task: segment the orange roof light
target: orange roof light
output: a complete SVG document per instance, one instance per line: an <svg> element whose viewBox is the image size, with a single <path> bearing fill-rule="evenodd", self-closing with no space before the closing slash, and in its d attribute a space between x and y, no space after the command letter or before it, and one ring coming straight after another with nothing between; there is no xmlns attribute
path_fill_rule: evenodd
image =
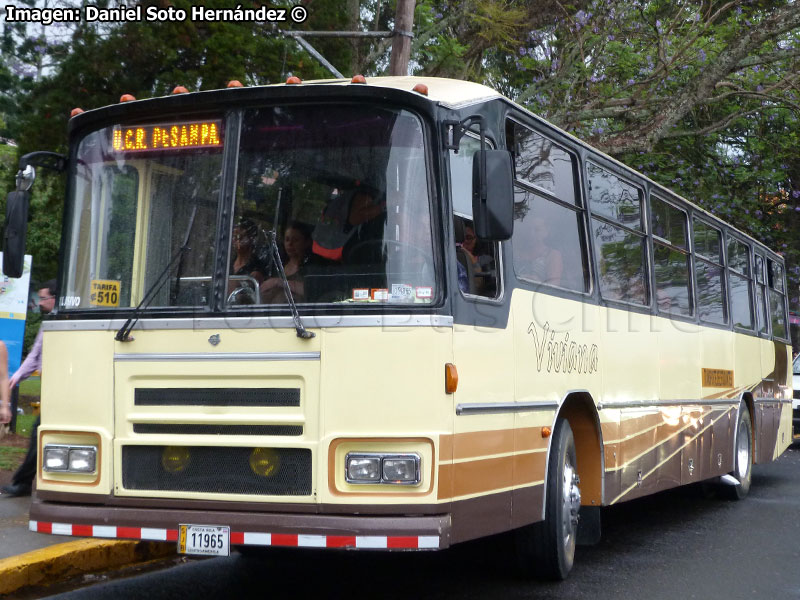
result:
<svg viewBox="0 0 800 600"><path fill-rule="evenodd" d="M359 74L352 76L351 83L356 84L367 84L366 79L363 75Z"/></svg>
<svg viewBox="0 0 800 600"><path fill-rule="evenodd" d="M418 83L413 87L412 91L414 91L422 95L427 96L428 96L428 86L422 83Z"/></svg>
<svg viewBox="0 0 800 600"><path fill-rule="evenodd" d="M239 88L244 87L242 83L240 81L236 80L232 80L228 82L226 87L229 88Z"/></svg>
<svg viewBox="0 0 800 600"><path fill-rule="evenodd" d="M84 112L84 110L78 107L75 107L70 113L70 118L74 117Z"/></svg>
<svg viewBox="0 0 800 600"><path fill-rule="evenodd" d="M445 363L445 390L447 394L451 394L455 392L457 388L458 384L458 373L456 367L453 363Z"/></svg>
<svg viewBox="0 0 800 600"><path fill-rule="evenodd" d="M135 101L136 99L133 95L129 94L123 94L120 98L120 102L122 103L131 101Z"/></svg>
<svg viewBox="0 0 800 600"><path fill-rule="evenodd" d="M300 84L303 82L302 81L299 77L295 76L289 76L291 77L287 78L286 83L288 85L293 85Z"/></svg>
<svg viewBox="0 0 800 600"><path fill-rule="evenodd" d="M182 86L177 86L173 89L172 94L174 95L179 94L188 93L188 89L186 87Z"/></svg>

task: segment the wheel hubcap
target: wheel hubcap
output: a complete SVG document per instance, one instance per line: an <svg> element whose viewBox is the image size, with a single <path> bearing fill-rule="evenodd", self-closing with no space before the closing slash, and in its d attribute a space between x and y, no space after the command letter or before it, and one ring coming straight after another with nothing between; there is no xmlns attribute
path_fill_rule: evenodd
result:
<svg viewBox="0 0 800 600"><path fill-rule="evenodd" d="M562 512L564 539L564 547L569 546L575 534L577 528L581 497L579 486L579 478L574 468L567 459L564 466L564 475L562 485Z"/></svg>
<svg viewBox="0 0 800 600"><path fill-rule="evenodd" d="M746 476L749 468L750 458L750 440L747 434L746 428L740 426L737 436L737 476L741 482Z"/></svg>

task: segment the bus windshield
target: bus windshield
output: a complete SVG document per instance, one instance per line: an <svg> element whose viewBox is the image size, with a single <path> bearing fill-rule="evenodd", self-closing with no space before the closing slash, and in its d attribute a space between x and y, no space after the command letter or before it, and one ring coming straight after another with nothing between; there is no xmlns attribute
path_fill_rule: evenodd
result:
<svg viewBox="0 0 800 600"><path fill-rule="evenodd" d="M149 307L191 307L234 310L287 304L287 286L296 304L430 304L436 297L429 190L421 120L410 112L381 106L309 105L257 107L243 111L237 131L227 131L223 118L113 125L90 133L80 140L72 173L68 232L60 306L62 310L132 307L150 293ZM214 282L223 277L226 288L224 305L212 307ZM226 144L238 144L237 161L222 161ZM280 276L273 245L285 271L286 281ZM220 204L233 195L233 207ZM163 273L166 281L159 288L158 281Z"/></svg>

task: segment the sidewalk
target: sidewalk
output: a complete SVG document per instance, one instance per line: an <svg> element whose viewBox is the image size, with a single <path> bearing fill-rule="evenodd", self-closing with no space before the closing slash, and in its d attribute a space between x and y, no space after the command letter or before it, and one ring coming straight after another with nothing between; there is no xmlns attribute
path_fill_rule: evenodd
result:
<svg viewBox="0 0 800 600"><path fill-rule="evenodd" d="M175 553L175 545L152 542L111 540L69 537L30 532L28 513L31 497L12 498L0 496L0 596L14 592L28 586L51 584L86 572L96 572L165 557ZM0 485L4 484L11 473L0 472Z"/></svg>

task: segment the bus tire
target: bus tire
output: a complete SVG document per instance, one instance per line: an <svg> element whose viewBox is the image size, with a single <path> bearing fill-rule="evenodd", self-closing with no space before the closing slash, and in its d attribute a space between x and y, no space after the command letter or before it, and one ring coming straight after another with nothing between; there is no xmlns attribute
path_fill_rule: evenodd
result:
<svg viewBox="0 0 800 600"><path fill-rule="evenodd" d="M740 483L736 485L723 485L721 490L724 496L732 500L741 500L748 494L751 484L753 459L752 426L749 410L746 404L742 403L737 424L734 459L734 469L730 474Z"/></svg>
<svg viewBox="0 0 800 600"><path fill-rule="evenodd" d="M541 578L553 580L562 580L566 578L573 566L576 542L580 498L579 481L576 470L576 452L573 432L567 420L559 419L556 424L548 466L548 478L546 484L545 520L522 528L516 531L515 542L518 561L524 574L531 574Z"/></svg>

